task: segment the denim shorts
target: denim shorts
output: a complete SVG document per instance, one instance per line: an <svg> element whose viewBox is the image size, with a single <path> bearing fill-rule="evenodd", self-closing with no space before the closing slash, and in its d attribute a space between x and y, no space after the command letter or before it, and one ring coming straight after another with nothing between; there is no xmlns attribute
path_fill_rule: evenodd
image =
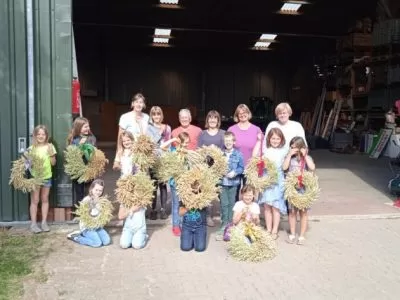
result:
<svg viewBox="0 0 400 300"><path fill-rule="evenodd" d="M50 178L51 179L46 179L44 180L42 185L40 186L48 188L52 187L52 179Z"/></svg>

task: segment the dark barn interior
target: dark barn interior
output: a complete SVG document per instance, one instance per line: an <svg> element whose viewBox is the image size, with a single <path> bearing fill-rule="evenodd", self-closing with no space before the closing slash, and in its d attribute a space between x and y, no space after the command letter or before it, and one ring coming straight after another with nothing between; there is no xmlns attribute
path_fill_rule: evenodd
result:
<svg viewBox="0 0 400 300"><path fill-rule="evenodd" d="M273 116L271 107L278 102L287 101L293 106L295 113L294 118L299 120L301 112L313 109L321 90L322 80L313 66L323 58L336 52L338 38L346 35L350 28L354 28L357 20L368 18L375 21L378 1L369 0L337 1L328 0L308 1L291 1L301 6L296 13L291 13L279 11L285 2L277 0L270 1L258 0L246 2L234 0L179 1L178 5L162 4L157 0L114 1L106 0L74 0L73 5L73 19L78 71L82 94L84 115L90 119L93 131L104 141L116 140L117 118L129 109L130 97L138 91L145 95L148 109L153 105L160 105L165 111L166 121L173 126L177 125L177 113L180 108L188 107L192 110L196 121L202 125L205 113L211 109L219 110L228 124L236 106L241 103L252 105L250 97L263 97L272 103L267 112L261 113L258 122L264 127ZM171 29L168 44L153 43L155 28ZM253 48L263 34L275 34L275 38L268 37L269 46L265 48Z"/></svg>

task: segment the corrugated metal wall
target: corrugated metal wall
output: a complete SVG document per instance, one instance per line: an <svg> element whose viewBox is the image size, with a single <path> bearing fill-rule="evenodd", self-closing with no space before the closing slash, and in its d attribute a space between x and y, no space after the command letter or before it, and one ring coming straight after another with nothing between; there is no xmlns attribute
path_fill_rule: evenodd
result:
<svg viewBox="0 0 400 300"><path fill-rule="evenodd" d="M44 124L49 127L50 133L59 152L55 184L53 188L53 195L57 195L57 186L61 183L68 187L68 182L62 174L62 152L65 145L65 139L71 123L71 90L72 68L72 35L71 12L71 0L38 0L34 1L35 86L35 125ZM29 202L27 196L12 190L8 185L11 162L19 156L17 146L18 137L28 138L27 103L27 71L25 22L26 12L26 4L24 0L2 0L0 4L0 93L1 97L0 122L0 221L29 220L28 206ZM59 197L53 197L53 204L58 204L54 200Z"/></svg>
<svg viewBox="0 0 400 300"><path fill-rule="evenodd" d="M18 155L17 143L18 137L28 138L27 109L27 81L25 29L25 4L23 0L4 0L0 2L0 93L1 97L0 120L0 212L0 221L26 220L29 218L28 207L28 200L27 196L13 191L8 184L11 163Z"/></svg>

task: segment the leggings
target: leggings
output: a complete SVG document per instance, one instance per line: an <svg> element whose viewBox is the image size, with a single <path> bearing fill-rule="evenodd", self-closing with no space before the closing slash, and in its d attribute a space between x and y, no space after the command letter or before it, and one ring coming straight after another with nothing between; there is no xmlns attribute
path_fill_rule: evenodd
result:
<svg viewBox="0 0 400 300"><path fill-rule="evenodd" d="M167 187L166 183L156 183L156 188L153 195L152 207L152 211L156 209L157 201L157 185L160 190L160 195L161 209L164 209L165 211L167 199Z"/></svg>

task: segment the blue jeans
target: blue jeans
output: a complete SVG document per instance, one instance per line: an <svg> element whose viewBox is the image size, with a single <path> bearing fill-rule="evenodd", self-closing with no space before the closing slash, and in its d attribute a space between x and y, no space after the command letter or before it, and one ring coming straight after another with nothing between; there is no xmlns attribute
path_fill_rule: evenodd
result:
<svg viewBox="0 0 400 300"><path fill-rule="evenodd" d="M224 229L228 223L232 222L233 216L233 207L235 203L236 195L238 188L237 186L222 186L220 195L221 215L221 230L225 230Z"/></svg>
<svg viewBox="0 0 400 300"><path fill-rule="evenodd" d="M145 214L145 210L143 207L142 209L134 213L126 218L123 229L122 234L120 238L120 247L124 249L131 247L135 249L139 249L143 248L146 244L148 237L146 230Z"/></svg>
<svg viewBox="0 0 400 300"><path fill-rule="evenodd" d="M176 187L171 185L170 188L171 192L172 210L172 225L175 227L180 225L179 206L179 199L177 194Z"/></svg>
<svg viewBox="0 0 400 300"><path fill-rule="evenodd" d="M111 239L109 235L105 229L101 228L94 230L89 230L87 229L81 232L81 234L77 237L76 241L80 244L82 245L86 245L92 247L99 247L108 245L111 243Z"/></svg>
<svg viewBox="0 0 400 300"><path fill-rule="evenodd" d="M193 249L198 252L202 252L206 249L207 227L205 220L206 214L205 210L204 212L200 212L201 216L195 220L189 217L190 213L186 213L183 218L181 235L180 242L181 242L180 246L182 251L189 251Z"/></svg>

